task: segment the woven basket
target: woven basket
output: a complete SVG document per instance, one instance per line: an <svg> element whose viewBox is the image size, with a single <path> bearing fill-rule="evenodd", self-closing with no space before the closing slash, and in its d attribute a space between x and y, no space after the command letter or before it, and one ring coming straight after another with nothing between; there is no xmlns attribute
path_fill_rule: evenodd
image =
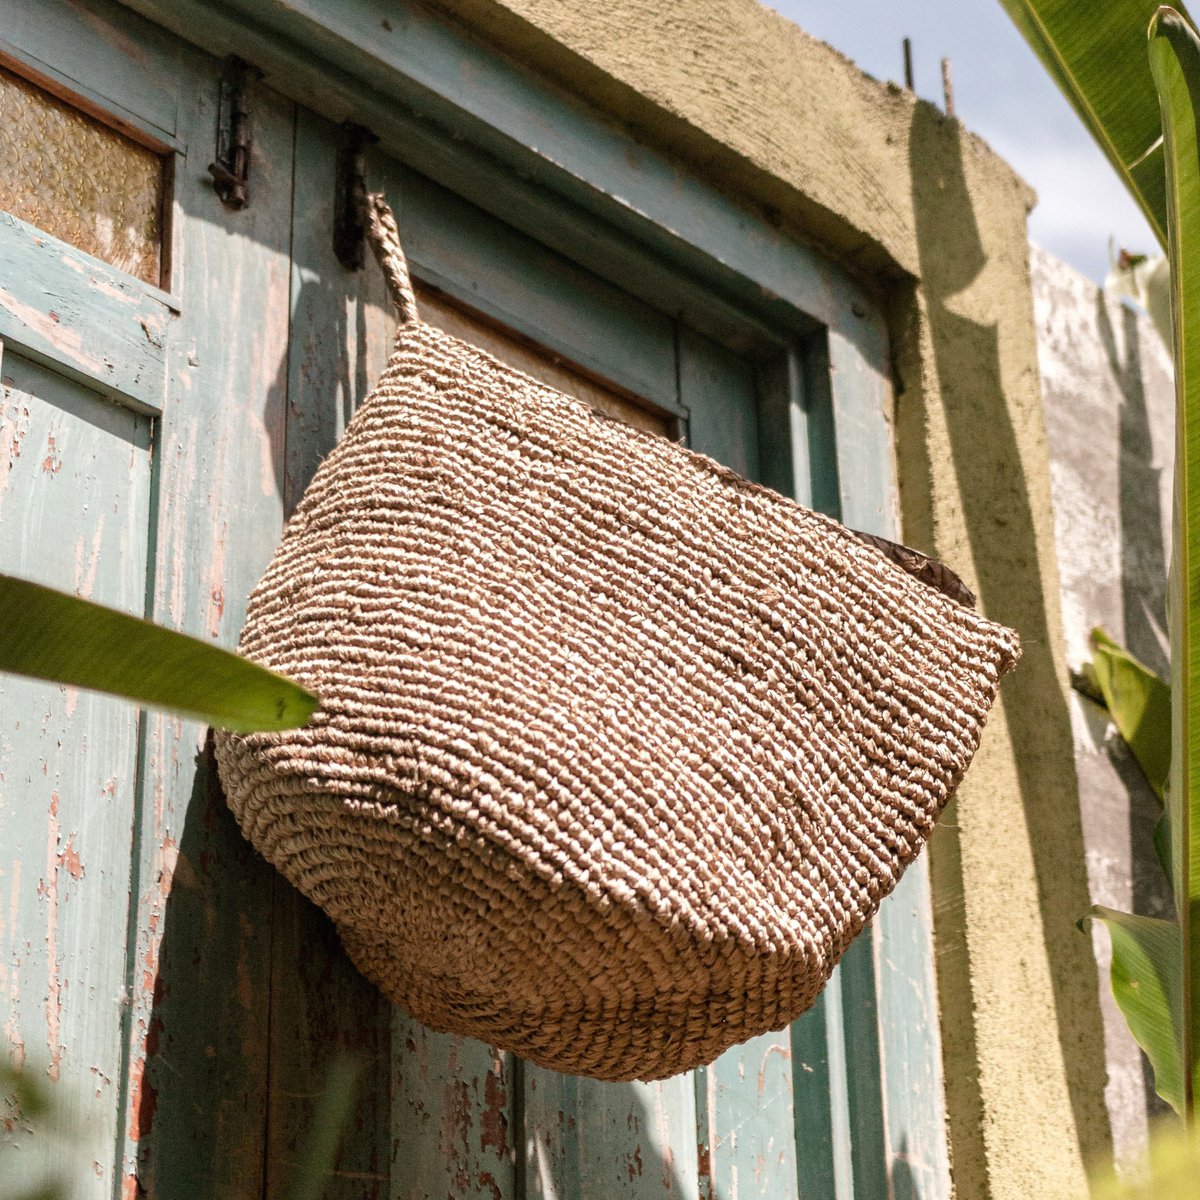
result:
<svg viewBox="0 0 1200 1200"><path fill-rule="evenodd" d="M434 1029L473 1035L551 1068L607 1079L661 1078L709 1061L733 1044L786 1023L811 1006L840 956L917 854L971 759L999 681L1020 653L1016 636L907 574L845 528L664 439L623 426L420 321L390 212L372 197L372 234L402 319L387 370L306 492L249 607L242 652L314 689L323 703L303 730L217 738L217 755L229 802L249 840L335 921L353 962L397 1004Z"/></svg>

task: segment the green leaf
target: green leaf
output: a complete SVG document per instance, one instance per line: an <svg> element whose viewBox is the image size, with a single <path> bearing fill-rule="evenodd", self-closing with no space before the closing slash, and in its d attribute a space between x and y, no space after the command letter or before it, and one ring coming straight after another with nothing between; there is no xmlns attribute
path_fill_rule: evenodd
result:
<svg viewBox="0 0 1200 1200"><path fill-rule="evenodd" d="M1168 881L1173 880L1175 873L1175 867L1172 857L1174 847L1173 843L1169 809L1165 808L1163 812L1152 831L1152 840L1157 860L1164 876Z"/></svg>
<svg viewBox="0 0 1200 1200"><path fill-rule="evenodd" d="M1126 184L1165 247L1167 226L1160 111L1145 53L1146 29L1158 5L1147 0L1104 0L1101 4L1074 0L1000 0L1004 8L1048 70Z"/></svg>
<svg viewBox="0 0 1200 1200"><path fill-rule="evenodd" d="M305 1154L297 1171L290 1194L290 1200L320 1200L325 1194L335 1167L337 1153L352 1116L363 1065L358 1057L342 1052L333 1061L320 1096L306 1145Z"/></svg>
<svg viewBox="0 0 1200 1200"><path fill-rule="evenodd" d="M1127 914L1096 905L1087 915L1102 922L1110 933L1112 944L1111 982L1113 994L1135 1040L1147 1054L1154 1071L1156 1092L1179 1113L1184 1112L1184 1078L1178 1048L1180 1034L1179 1005L1181 975L1180 928L1173 922Z"/></svg>
<svg viewBox="0 0 1200 1200"><path fill-rule="evenodd" d="M1187 1067L1185 1109L1191 1116L1196 1091L1197 1033L1200 1029L1200 883L1200 603L1200 463L1200 116L1200 41L1190 23L1170 8L1159 8L1150 26L1150 63L1159 98L1165 143L1168 248L1171 270L1176 396L1175 496L1169 614L1172 655L1172 760L1167 798L1172 834L1173 883L1182 945L1180 1058Z"/></svg>
<svg viewBox="0 0 1200 1200"><path fill-rule="evenodd" d="M153 706L173 710L234 731L273 730L303 725L315 708L318 700L291 681L216 646L117 611L26 581L0 574L0 670L113 694Z"/></svg>
<svg viewBox="0 0 1200 1200"><path fill-rule="evenodd" d="M1194 1200L1197 1193L1197 1180L1200 1176L1200 1137L1194 1129L1181 1128L1176 1122L1160 1122L1152 1132L1148 1156L1138 1164L1123 1163L1123 1173L1119 1175L1114 1163L1105 1163L1091 1179L1090 1200Z"/></svg>
<svg viewBox="0 0 1200 1200"><path fill-rule="evenodd" d="M1113 720L1156 794L1163 800L1171 759L1171 699L1169 685L1106 634L1101 628L1092 632L1093 664L1095 677Z"/></svg>

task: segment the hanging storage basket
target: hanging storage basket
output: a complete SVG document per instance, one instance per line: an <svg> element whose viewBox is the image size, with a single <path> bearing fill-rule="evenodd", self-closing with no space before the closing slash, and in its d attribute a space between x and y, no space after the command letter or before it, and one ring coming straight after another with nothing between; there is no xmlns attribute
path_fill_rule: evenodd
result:
<svg viewBox="0 0 1200 1200"><path fill-rule="evenodd" d="M372 197L371 233L402 319L387 370L306 492L251 603L240 648L252 659L290 675L322 697L308 726L286 733L218 736L217 755L229 802L249 840L335 921L353 962L397 1004L431 1027L479 1037L544 1066L605 1079L660 1078L711 1060L730 1045L788 1022L811 1006L840 956L917 854L971 759L999 681L1019 655L1017 636L913 578L842 526L665 439L627 428L420 321L390 212Z"/></svg>

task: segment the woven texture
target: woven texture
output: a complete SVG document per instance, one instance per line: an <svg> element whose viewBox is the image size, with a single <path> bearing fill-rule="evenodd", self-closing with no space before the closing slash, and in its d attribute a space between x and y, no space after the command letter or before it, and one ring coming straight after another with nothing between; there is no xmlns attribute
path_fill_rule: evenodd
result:
<svg viewBox="0 0 1200 1200"><path fill-rule="evenodd" d="M620 425L437 330L413 320L401 325L386 372L312 482L251 602L241 650L319 693L322 707L301 731L218 738L218 759L230 804L252 843L335 920L354 963L394 1001L432 1028L474 1035L551 1068L608 1079L659 1078L711 1060L730 1045L788 1022L812 1004L840 956L919 851L974 752L999 680L1019 655L1016 636L913 579L839 525L668 441Z"/></svg>

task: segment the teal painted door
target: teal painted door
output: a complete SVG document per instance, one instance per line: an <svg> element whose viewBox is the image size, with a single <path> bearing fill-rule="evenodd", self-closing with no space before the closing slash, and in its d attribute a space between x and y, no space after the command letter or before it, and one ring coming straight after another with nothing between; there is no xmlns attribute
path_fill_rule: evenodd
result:
<svg viewBox="0 0 1200 1200"><path fill-rule="evenodd" d="M877 940L863 938L817 1009L792 1027L736 1047L710 1068L656 1084L601 1084L536 1069L491 1046L429 1032L387 1004L351 969L326 919L249 850L224 806L202 727L59 689L0 678L0 1019L12 1052L58 1081L89 1140L75 1195L90 1197L288 1197L311 1147L330 1070L346 1054L359 1065L358 1096L322 1196L453 1200L906 1197L893 1172L883 1098ZM347 272L331 250L336 125L265 83L253 86L254 153L249 206L235 213L220 204L209 181L221 62L115 3L3 0L0 61L159 158L167 191L154 267L111 261L48 210L0 216L0 567L91 596L227 645L235 645L249 594L308 480L383 367L392 325L376 271ZM882 352L865 364L856 342L806 317L778 333L724 305L710 312L650 294L641 269L590 271L573 255L518 226L389 154L374 155L368 172L394 203L428 315L554 381L815 505L871 526L892 501L877 480L891 477L860 447L885 445ZM861 442L839 441L856 412L867 425Z"/></svg>

